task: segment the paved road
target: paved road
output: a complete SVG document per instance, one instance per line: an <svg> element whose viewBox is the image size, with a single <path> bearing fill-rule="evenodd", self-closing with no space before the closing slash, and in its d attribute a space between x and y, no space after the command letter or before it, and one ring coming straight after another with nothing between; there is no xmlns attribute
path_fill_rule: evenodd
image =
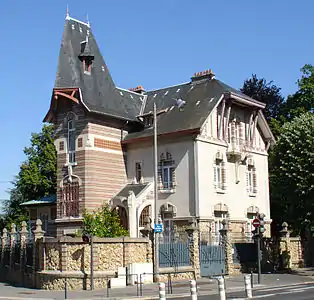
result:
<svg viewBox="0 0 314 300"><path fill-rule="evenodd" d="M253 292L253 299L260 299L265 298L271 300L314 300L314 283L309 284L302 284L268 288L266 287L258 289ZM227 293L227 300L242 300L246 299L244 292L235 292L231 293ZM220 298L218 294L213 295L199 295L197 300L219 300ZM176 298L172 298L172 300L181 300L190 299L190 297L180 297Z"/></svg>

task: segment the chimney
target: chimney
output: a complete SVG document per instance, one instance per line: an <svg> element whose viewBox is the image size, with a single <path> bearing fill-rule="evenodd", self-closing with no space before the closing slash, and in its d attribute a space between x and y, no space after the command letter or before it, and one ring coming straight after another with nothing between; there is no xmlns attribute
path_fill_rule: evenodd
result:
<svg viewBox="0 0 314 300"><path fill-rule="evenodd" d="M210 70L207 70L200 72L195 73L192 78L191 77L192 82L197 81L204 79L208 79L210 80L214 78L215 76L215 75L212 71L212 69L208 69Z"/></svg>
<svg viewBox="0 0 314 300"><path fill-rule="evenodd" d="M129 90L140 94L144 94L145 90L143 86L138 86L134 88L129 88Z"/></svg>

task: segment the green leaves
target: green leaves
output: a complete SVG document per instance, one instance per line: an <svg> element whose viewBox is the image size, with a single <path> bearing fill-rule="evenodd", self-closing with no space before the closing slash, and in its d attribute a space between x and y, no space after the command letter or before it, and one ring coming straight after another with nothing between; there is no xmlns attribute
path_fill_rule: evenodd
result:
<svg viewBox="0 0 314 300"><path fill-rule="evenodd" d="M294 231L301 232L307 222L314 221L314 208L313 204L314 196L314 129L314 115L308 112L297 117L292 121L284 124L281 134L270 156L270 181L272 210L273 218L293 224L294 224Z"/></svg>
<svg viewBox="0 0 314 300"><path fill-rule="evenodd" d="M98 210L94 212L89 212L85 211L83 217L84 230L88 233L98 237L113 237L128 236L128 231L123 228L120 223L120 219L116 211L110 209L109 205L105 205Z"/></svg>
<svg viewBox="0 0 314 300"><path fill-rule="evenodd" d="M27 210L19 205L22 203L31 200L36 200L45 196L57 193L56 192L56 178L57 158L54 144L53 135L54 130L53 125L44 125L40 133L33 133L31 137L31 146L23 149L27 159L21 164L19 173L14 183L14 187L10 192L10 199L4 205L5 216L4 217L4 222L6 226L13 222L17 224L21 223L24 220L28 220Z"/></svg>

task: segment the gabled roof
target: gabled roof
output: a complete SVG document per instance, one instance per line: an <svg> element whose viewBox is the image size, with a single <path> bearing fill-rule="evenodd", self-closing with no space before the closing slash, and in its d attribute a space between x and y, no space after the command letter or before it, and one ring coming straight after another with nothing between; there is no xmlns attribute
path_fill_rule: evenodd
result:
<svg viewBox="0 0 314 300"><path fill-rule="evenodd" d="M113 197L114 198L126 198L129 196L129 192L133 191L136 198L149 184L147 183L143 184L127 184L122 188L118 194Z"/></svg>
<svg viewBox="0 0 314 300"><path fill-rule="evenodd" d="M123 97L116 87L113 81L108 68L101 54L95 38L89 25L69 17L67 17L65 22L60 52L59 57L57 73L55 83L55 89L70 88L79 88L81 92L81 100L89 111L104 114L122 119L131 120L135 120L135 116L139 114L142 103L139 97L129 98ZM94 56L90 75L84 73L82 63L79 57L82 53L81 45L85 43L88 38L88 42L84 51L93 56Z"/></svg>
<svg viewBox="0 0 314 300"><path fill-rule="evenodd" d="M56 203L56 195L51 195L49 196L48 196L41 198L37 200L33 200L22 203L21 202L21 206L25 206L42 205L52 205Z"/></svg>
<svg viewBox="0 0 314 300"><path fill-rule="evenodd" d="M196 81L152 91L145 93L147 97L143 115L153 111L153 104L156 103L157 111L163 110L167 110L167 112L159 115L157 125L158 135L162 135L186 131L198 133L198 131L206 120L208 116L219 103L223 97L228 98L233 98L237 97L244 102L250 103L251 105L261 108L265 107L265 104L259 102L243 94L239 91L216 79L204 79ZM125 143L135 139L142 139L153 135L153 128L151 127L139 132L129 133L124 139ZM172 108L175 104L178 99L183 99L186 103L184 109Z"/></svg>

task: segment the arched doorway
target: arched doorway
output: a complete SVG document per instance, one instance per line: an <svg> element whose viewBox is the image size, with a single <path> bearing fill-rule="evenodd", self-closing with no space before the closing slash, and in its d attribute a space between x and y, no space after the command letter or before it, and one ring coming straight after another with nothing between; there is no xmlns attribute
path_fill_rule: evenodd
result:
<svg viewBox="0 0 314 300"><path fill-rule="evenodd" d="M151 212L151 205L149 205L145 207L142 211L140 215L139 221L139 225L140 229L144 227L146 225L147 217L150 217L150 219L152 215Z"/></svg>
<svg viewBox="0 0 314 300"><path fill-rule="evenodd" d="M118 206L113 209L117 212L117 213L120 219L120 222L121 226L127 230L128 230L128 219L127 212L125 208L121 206Z"/></svg>

